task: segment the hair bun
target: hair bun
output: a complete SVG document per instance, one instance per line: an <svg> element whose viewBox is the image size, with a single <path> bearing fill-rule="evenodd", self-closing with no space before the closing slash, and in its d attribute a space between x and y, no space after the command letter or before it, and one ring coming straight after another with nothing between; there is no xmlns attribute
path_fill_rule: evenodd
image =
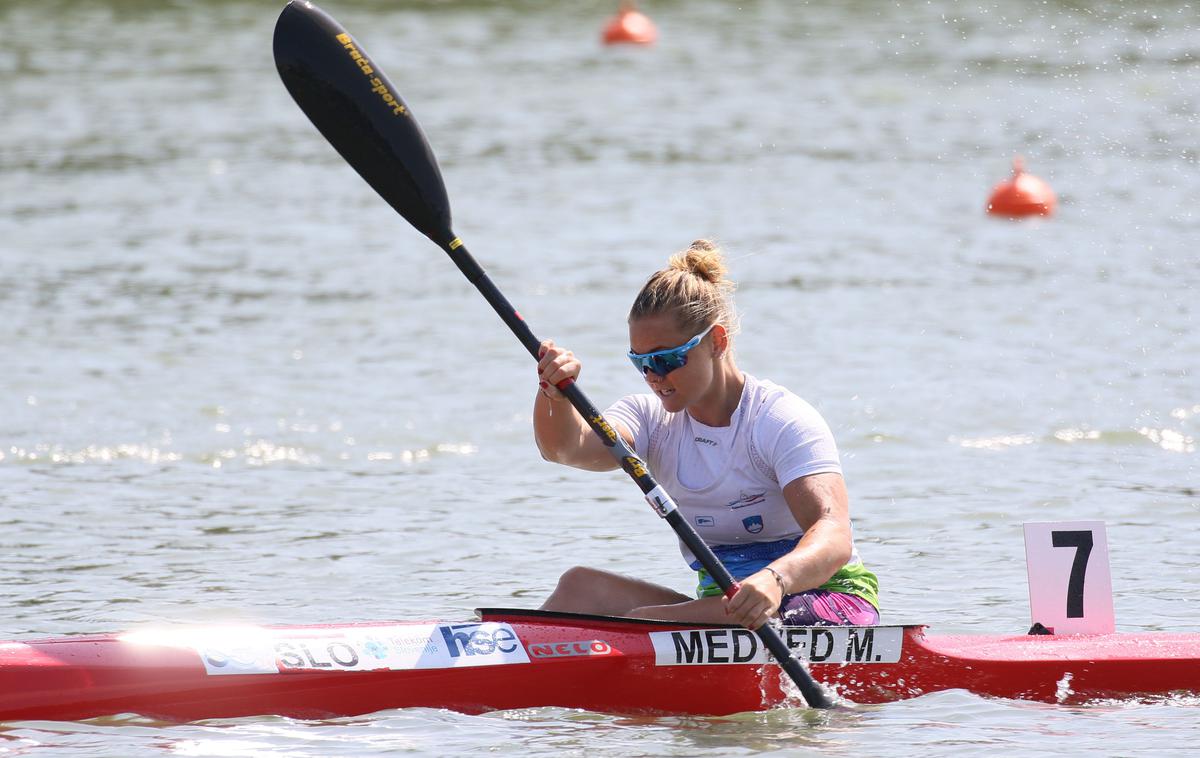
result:
<svg viewBox="0 0 1200 758"><path fill-rule="evenodd" d="M723 254L715 243L707 239L697 239L687 248L671 256L667 266L650 277L636 297L629 313L630 322L646 317L664 315L672 317L682 333L695 334L715 323L721 323L729 337L738 332L738 318L732 299L735 283L727 277Z"/></svg>
<svg viewBox="0 0 1200 758"><path fill-rule="evenodd" d="M669 262L669 268L686 272L692 274L709 283L717 284L723 280L727 271L720 248L709 239L697 239L685 250L672 256Z"/></svg>

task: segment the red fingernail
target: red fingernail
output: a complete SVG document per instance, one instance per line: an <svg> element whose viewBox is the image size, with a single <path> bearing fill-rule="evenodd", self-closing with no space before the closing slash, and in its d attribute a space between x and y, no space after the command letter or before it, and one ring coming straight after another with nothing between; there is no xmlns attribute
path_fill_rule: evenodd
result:
<svg viewBox="0 0 1200 758"><path fill-rule="evenodd" d="M548 388L548 383L544 381L540 381L539 383L542 389Z"/></svg>

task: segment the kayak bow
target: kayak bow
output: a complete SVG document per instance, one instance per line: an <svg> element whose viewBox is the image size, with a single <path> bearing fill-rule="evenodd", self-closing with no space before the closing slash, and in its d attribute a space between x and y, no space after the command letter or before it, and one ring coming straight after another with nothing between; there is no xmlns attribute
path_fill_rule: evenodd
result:
<svg viewBox="0 0 1200 758"><path fill-rule="evenodd" d="M113 635L76 636L0 643L0 720L76 720L129 712L174 721L270 715L310 718L356 715L394 708L429 707L472 713L549 705L613 713L722 715L804 703L787 694L791 684L769 660L760 638L742 628L519 610L484 609L476 622L378 622L307 626L178 628ZM797 657L808 661L814 677L843 697L859 703L880 703L948 689L964 689L980 695L1063 703L1200 691L1200 634L1137 633L1068 636L926 635L922 626L784 628L781 633Z"/></svg>

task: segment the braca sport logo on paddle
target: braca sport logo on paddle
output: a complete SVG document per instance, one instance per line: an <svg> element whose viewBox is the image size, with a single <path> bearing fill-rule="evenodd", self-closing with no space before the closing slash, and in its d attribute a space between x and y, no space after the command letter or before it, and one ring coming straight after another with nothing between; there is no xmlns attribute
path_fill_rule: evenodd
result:
<svg viewBox="0 0 1200 758"><path fill-rule="evenodd" d="M797 658L814 663L894 663L899 661L902 648L903 626L876 626L872 627L787 627L782 630L782 635L789 648ZM656 665L763 664L773 660L757 636L747 629L702 629L648 633L654 648Z"/></svg>
<svg viewBox="0 0 1200 758"><path fill-rule="evenodd" d="M336 34L335 39L339 42L366 76L371 76L369 83L372 87L371 91L377 94L386 105L392 108L393 115L407 115L407 107L397 96L393 95L384 79L373 75L375 71L367 57L361 53L352 37L347 33Z"/></svg>

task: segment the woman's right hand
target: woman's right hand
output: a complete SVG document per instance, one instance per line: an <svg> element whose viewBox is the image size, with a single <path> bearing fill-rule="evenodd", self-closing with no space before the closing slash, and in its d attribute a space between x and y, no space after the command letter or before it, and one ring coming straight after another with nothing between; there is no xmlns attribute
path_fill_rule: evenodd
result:
<svg viewBox="0 0 1200 758"><path fill-rule="evenodd" d="M572 352L557 346L549 339L539 345L538 373L540 396L535 396L533 418L534 435L539 450L545 460L591 471L611 471L619 467L606 441L595 434L581 414L564 405L567 399L558 386L567 387L580 376L581 364ZM627 445L633 445L629 435L618 428L618 432L625 435Z"/></svg>
<svg viewBox="0 0 1200 758"><path fill-rule="evenodd" d="M540 391L543 395L552 400L557 401L566 399L557 386L567 380L576 381L581 373L581 364L572 352L556 345L552 340L545 340L540 344L538 367L538 375Z"/></svg>

